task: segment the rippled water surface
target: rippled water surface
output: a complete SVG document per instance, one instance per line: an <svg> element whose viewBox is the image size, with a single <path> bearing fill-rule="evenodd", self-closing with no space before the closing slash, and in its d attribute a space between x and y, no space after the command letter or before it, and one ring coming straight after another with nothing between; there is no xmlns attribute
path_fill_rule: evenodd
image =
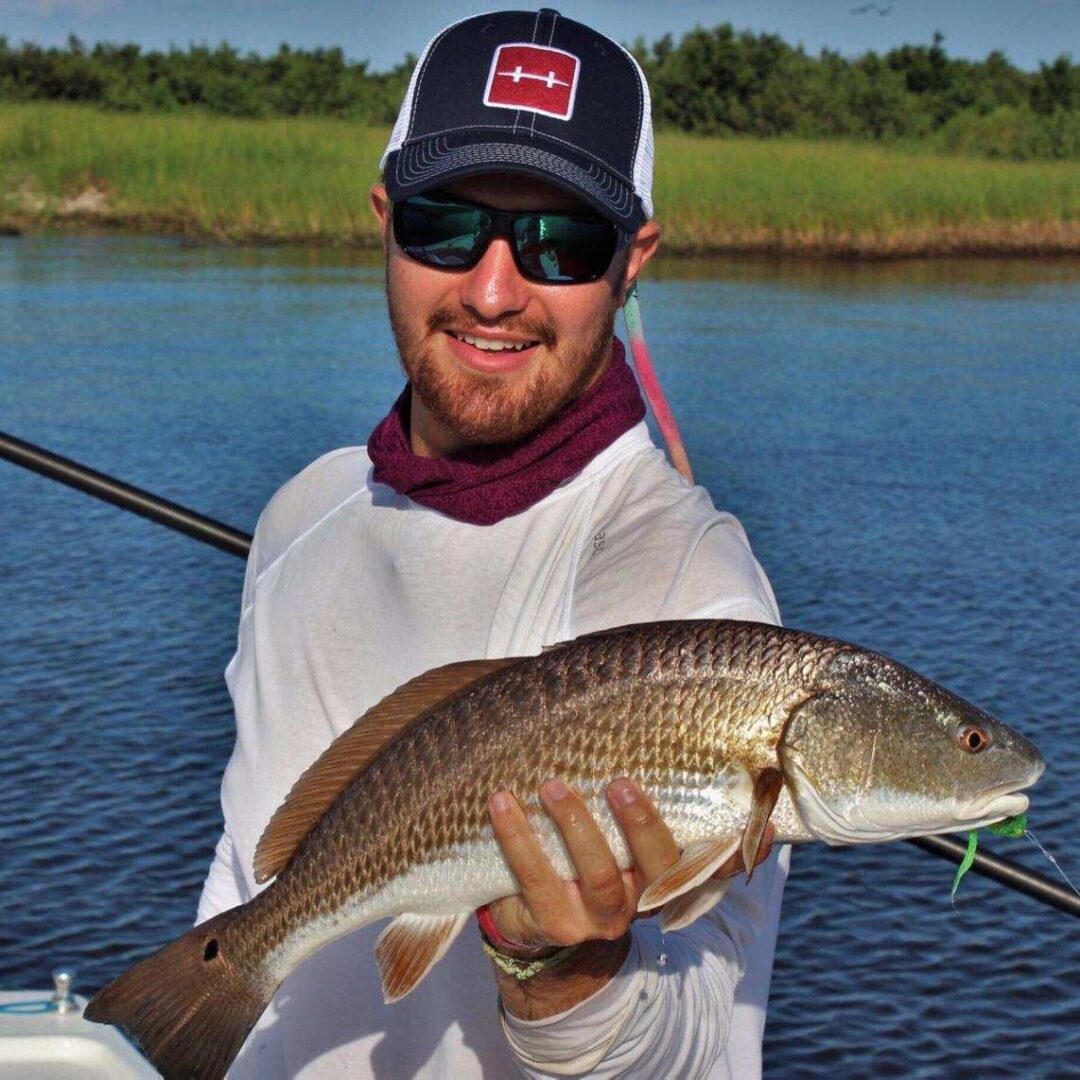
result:
<svg viewBox="0 0 1080 1080"><path fill-rule="evenodd" d="M670 262L657 267L642 290L646 329L701 482L745 523L789 624L843 637L892 654L1019 727L1039 744L1050 766L1034 797L1031 825L1067 868L1080 873L1073 814L1079 765L1077 634L1080 593L1080 266L1021 262L865 265ZM222 672L232 650L243 569L241 562L0 462L0 978L0 986L46 985L52 963L73 961L84 993L189 925L220 823L217 790L233 736ZM195 247L157 238L71 237L0 238L0 427L250 531L274 488L326 449L363 441L400 387L376 263L337 253ZM1080 923L971 876L950 908L951 867L904 844L831 851L817 845L795 851L773 984L766 1053L770 1076L1080 1076ZM1043 872L1051 869L1025 841L990 839L991 847Z"/></svg>

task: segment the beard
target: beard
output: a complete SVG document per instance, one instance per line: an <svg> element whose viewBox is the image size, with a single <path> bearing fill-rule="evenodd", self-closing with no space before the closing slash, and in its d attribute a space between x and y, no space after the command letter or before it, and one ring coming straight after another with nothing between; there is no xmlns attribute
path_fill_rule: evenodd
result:
<svg viewBox="0 0 1080 1080"><path fill-rule="evenodd" d="M609 356L618 305L615 298L597 320L594 336L580 344L558 343L554 330L546 323L514 318L499 327L504 331L539 341L552 356L521 385L518 380L509 383L500 376L465 371L437 359L432 339L452 326L467 333L479 320L441 308L433 312L426 321L426 333L412 327L389 287L387 293L390 319L402 369L421 402L443 426L467 444L484 446L518 442L547 424L583 392L602 369Z"/></svg>

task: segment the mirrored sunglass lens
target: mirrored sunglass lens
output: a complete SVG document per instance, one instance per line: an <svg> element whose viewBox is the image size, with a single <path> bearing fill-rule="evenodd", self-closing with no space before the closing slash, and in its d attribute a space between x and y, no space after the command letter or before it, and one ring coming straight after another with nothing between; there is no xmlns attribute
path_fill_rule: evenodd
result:
<svg viewBox="0 0 1080 1080"><path fill-rule="evenodd" d="M596 280L607 270L615 251L617 235L613 227L605 222L559 215L538 215L518 218L514 224L516 246L522 268L530 275L540 280L553 283L564 282L569 283Z"/></svg>
<svg viewBox="0 0 1080 1080"><path fill-rule="evenodd" d="M398 242L409 255L425 263L444 267L467 266L474 262L477 249L490 226L490 219L478 208L443 204L421 199L409 199L403 204L399 218Z"/></svg>

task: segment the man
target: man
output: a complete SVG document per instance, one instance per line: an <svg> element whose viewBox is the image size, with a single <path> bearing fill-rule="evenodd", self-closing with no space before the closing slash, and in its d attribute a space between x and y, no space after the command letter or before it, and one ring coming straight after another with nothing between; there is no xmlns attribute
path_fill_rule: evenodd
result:
<svg viewBox="0 0 1080 1080"><path fill-rule="evenodd" d="M237 716L237 743L223 783L225 830L200 903L199 921L253 896L252 855L262 829L300 772L371 704L423 670L468 657L536 654L544 645L605 627L666 617L725 617L777 621L774 599L737 522L674 472L648 436L640 394L613 333L615 313L657 246L660 228L650 220L651 136L647 86L636 63L615 43L551 11L483 15L454 24L431 41L417 65L370 200L384 237L389 313L408 386L364 447L341 450L321 458L278 492L261 516L246 574L237 651L226 673ZM383 1007L371 950L379 927L365 928L316 954L289 977L241 1052L232 1076L277 1077L547 1075L756 1076L784 868L773 856L710 913L682 932L661 936L655 922L632 922L641 889L678 857L670 833L643 791L616 777L607 797L636 860L634 872L620 874L603 836L576 793L554 776L539 791L579 874L574 884L556 878L514 797L494 791L489 805L494 831L523 891L482 912L489 963L478 935L466 932L405 1002Z"/></svg>

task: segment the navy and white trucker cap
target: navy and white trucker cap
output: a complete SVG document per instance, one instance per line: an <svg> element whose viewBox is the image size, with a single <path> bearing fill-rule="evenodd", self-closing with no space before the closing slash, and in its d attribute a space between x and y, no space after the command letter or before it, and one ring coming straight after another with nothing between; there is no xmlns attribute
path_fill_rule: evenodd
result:
<svg viewBox="0 0 1080 1080"><path fill-rule="evenodd" d="M631 232L652 216L653 137L648 86L639 65L621 45L551 9L527 12L498 12L470 17L450 25L428 43L413 72L395 127L381 162L383 181L393 202L476 174L511 172L544 180L571 191L603 216Z"/></svg>

